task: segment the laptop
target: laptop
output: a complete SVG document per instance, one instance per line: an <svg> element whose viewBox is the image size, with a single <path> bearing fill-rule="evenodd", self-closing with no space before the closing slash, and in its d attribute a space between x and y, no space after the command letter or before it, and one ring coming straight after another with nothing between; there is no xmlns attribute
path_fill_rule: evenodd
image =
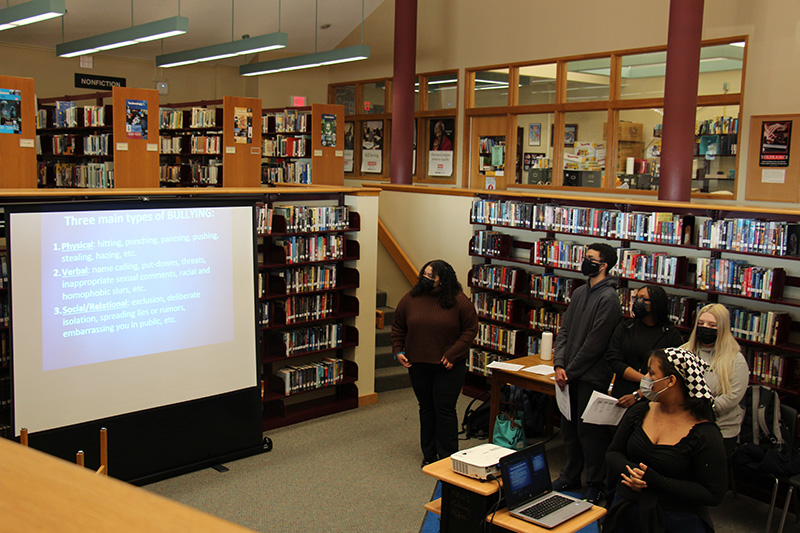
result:
<svg viewBox="0 0 800 533"><path fill-rule="evenodd" d="M570 519L592 508L592 504L552 490L552 482L546 457L544 444L531 446L501 458L499 463L507 505L512 516L546 528L553 528Z"/></svg>

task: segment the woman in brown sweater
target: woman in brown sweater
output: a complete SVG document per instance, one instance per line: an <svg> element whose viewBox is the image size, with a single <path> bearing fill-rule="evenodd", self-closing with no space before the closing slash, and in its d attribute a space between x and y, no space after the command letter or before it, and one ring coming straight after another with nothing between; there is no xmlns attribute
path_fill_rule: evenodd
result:
<svg viewBox="0 0 800 533"><path fill-rule="evenodd" d="M473 304L464 293L451 265L441 259L428 262L421 270L418 283L398 303L392 328L392 343L394 356L402 365L408 368L412 386L419 403L420 435L424 466L440 458L445 458L458 451L458 422L456 406L466 371L466 358L478 327L477 315Z"/></svg>

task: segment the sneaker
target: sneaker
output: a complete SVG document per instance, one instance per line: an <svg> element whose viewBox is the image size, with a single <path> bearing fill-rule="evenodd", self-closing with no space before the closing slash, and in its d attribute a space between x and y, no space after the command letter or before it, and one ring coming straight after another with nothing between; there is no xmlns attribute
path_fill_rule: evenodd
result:
<svg viewBox="0 0 800 533"><path fill-rule="evenodd" d="M583 500L598 506L598 503L602 500L603 496L603 492L598 487L590 486L584 491Z"/></svg>
<svg viewBox="0 0 800 533"><path fill-rule="evenodd" d="M421 464L421 468L425 468L424 467L433 463L437 461L439 459L434 458L432 459L423 459Z"/></svg>
<svg viewBox="0 0 800 533"><path fill-rule="evenodd" d="M580 483L574 482L569 482L559 477L552 484L552 490L560 492L575 490L580 488Z"/></svg>

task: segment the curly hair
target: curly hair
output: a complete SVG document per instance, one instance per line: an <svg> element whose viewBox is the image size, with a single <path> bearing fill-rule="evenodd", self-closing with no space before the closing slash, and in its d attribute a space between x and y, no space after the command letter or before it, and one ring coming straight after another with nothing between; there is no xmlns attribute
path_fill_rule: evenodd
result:
<svg viewBox="0 0 800 533"><path fill-rule="evenodd" d="M658 366L665 376L675 376L680 390L682 392L684 400L681 405L686 410L698 421L708 420L712 422L716 419L711 403L708 399L691 397L684 378L681 374L669 360L664 349L658 349L650 352L650 358L657 362Z"/></svg>
<svg viewBox="0 0 800 533"><path fill-rule="evenodd" d="M458 293L463 292L462 286L458 280L455 272L452 266L444 260L431 260L423 266L419 273L419 279L423 278L426 267L431 266L434 277L439 276L440 280L440 284L437 288L440 306L444 308L452 308L456 303L456 297ZM412 289L410 293L411 297L416 297L424 292L419 281Z"/></svg>

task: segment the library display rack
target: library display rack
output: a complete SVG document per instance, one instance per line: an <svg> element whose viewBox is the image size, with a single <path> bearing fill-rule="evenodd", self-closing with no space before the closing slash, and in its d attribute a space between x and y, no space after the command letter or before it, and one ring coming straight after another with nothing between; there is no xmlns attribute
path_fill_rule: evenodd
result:
<svg viewBox="0 0 800 533"><path fill-rule="evenodd" d="M261 180L262 184L295 183L308 184L312 182L311 145L311 107L301 107L288 109L263 109L262 114L262 164Z"/></svg>
<svg viewBox="0 0 800 533"><path fill-rule="evenodd" d="M160 171L159 178L161 187L222 187L223 179L222 155L223 149L223 109L218 107L209 107L205 105L188 106L190 109L182 109L181 103L159 109L160 149Z"/></svg>
<svg viewBox="0 0 800 533"><path fill-rule="evenodd" d="M359 272L350 265L359 259L359 245L347 235L360 230L360 216L342 204L317 206L286 205L268 201L259 207L258 233L261 239L258 286L262 376L262 399L264 403L264 430L270 429L353 408L358 407L358 365L344 355L358 345L358 330L350 324L359 312L358 299L349 294L359 287Z"/></svg>
<svg viewBox="0 0 800 533"><path fill-rule="evenodd" d="M800 345L795 338L800 330L800 278L790 274L800 272L800 212L701 204L641 202L631 205L593 199L543 198L504 196L482 196L473 203L470 222L479 227L470 241L470 255L478 259L467 277L482 325L471 353L465 391L473 394L485 388L486 365L492 361L509 359L537 352L542 330L556 332L572 291L584 281L579 272L586 245L598 241L607 242L617 249L618 263L611 273L620 279L620 300L625 314L629 315L631 292L645 283L663 285L671 294L671 318L686 336L690 333L698 309L705 304L720 301L730 310L733 332L750 364L753 382L767 383L786 393L796 394L800 383Z"/></svg>

